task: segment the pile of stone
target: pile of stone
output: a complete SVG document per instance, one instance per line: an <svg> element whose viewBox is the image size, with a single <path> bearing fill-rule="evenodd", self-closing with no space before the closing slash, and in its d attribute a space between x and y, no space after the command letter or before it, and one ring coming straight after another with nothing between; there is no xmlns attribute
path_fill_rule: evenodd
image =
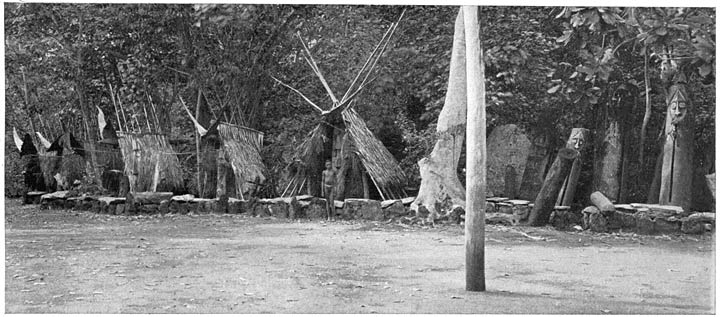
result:
<svg viewBox="0 0 720 317"><path fill-rule="evenodd" d="M701 234L707 231L712 231L715 225L715 213L685 211L682 207L666 205L634 203L628 204L612 204L601 192L596 192L591 195L593 205L582 210L583 218L582 217L583 228L598 232L605 232L621 230L631 231L640 234L661 234L676 233Z"/></svg>
<svg viewBox="0 0 720 317"><path fill-rule="evenodd" d="M486 224L499 224L509 226L515 226L523 224L528 218L532 209L534 204L527 200L513 199L505 197L491 197L486 199L486 207L485 220ZM459 223L463 221L465 212L461 206L451 206L446 215L442 216L436 220L454 223ZM571 217L561 217L555 216L555 223L560 223L560 221L565 221L569 223L561 227L569 227L573 224L580 224L581 216ZM563 214L570 214L569 207L561 206L554 206L553 215Z"/></svg>
<svg viewBox="0 0 720 317"><path fill-rule="evenodd" d="M533 206L533 204L526 200L517 200L501 197L492 197L486 199L486 216L485 214L486 223L493 224L502 224L514 226L519 224L523 221L527 219Z"/></svg>

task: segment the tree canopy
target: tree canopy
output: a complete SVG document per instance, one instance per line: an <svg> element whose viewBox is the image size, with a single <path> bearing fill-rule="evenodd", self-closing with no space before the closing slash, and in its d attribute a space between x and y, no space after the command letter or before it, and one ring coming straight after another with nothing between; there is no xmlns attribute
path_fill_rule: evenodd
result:
<svg viewBox="0 0 720 317"><path fill-rule="evenodd" d="M6 141L14 126L25 132L39 131L49 139L59 135L64 127L85 139L98 139L97 107L103 110L106 119L132 130L152 130L189 138L195 131L179 100L195 105L198 99L208 107L209 120L223 119L265 132L265 163L277 172L288 162L290 152L319 120L298 96L273 81L271 75L302 91L312 100L331 103L325 91L301 55L300 36L305 41L334 92L345 91L389 25L407 11L374 74L377 78L358 98L354 107L417 183L417 161L430 152L434 141L434 129L446 90L456 6L344 6L326 5L5 3ZM705 150L702 161L714 160L714 150L715 80L715 10L710 8L572 8L550 7L481 7L482 41L486 70L488 129L509 122L549 137L554 147L563 144L572 127L597 128L598 117L603 117L602 107L625 95L632 110L633 142L639 142L646 84L652 109L644 149L648 158L636 165L646 175L652 174L652 159L659 150L654 139L661 131L665 106L659 69L668 46L684 59L682 69L696 98L696 148ZM116 102L126 113L116 115ZM637 185L638 194L647 185Z"/></svg>

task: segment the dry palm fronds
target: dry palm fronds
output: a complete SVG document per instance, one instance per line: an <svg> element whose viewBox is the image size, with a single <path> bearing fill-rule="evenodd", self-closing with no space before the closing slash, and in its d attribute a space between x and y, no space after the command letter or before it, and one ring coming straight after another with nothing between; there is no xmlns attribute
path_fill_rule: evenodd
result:
<svg viewBox="0 0 720 317"><path fill-rule="evenodd" d="M406 183L406 177L395 158L372 133L367 127L365 123L359 116L354 109L350 108L342 112L346 127L346 131L350 134L358 152L359 157L368 173L377 186L386 197L399 198Z"/></svg>
<svg viewBox="0 0 720 317"><path fill-rule="evenodd" d="M126 133L121 133L118 139L123 158L125 164L124 169L130 180L130 188L132 192L153 191L171 191L178 190L183 188L183 179L179 161L175 153L167 140L165 135L153 133L136 134ZM155 180L156 168L158 169L158 178Z"/></svg>
<svg viewBox="0 0 720 317"><path fill-rule="evenodd" d="M232 167L235 178L235 185L238 197L243 197L254 190L260 184L264 183L266 169L262 161L260 150L263 140L263 135L261 132L247 128L223 123L218 126L218 130L226 158Z"/></svg>
<svg viewBox="0 0 720 317"><path fill-rule="evenodd" d="M300 192L307 184L308 178L312 176L313 171L322 170L323 163L320 158L324 148L324 144L327 139L325 127L323 124L318 124L314 129L310 131L305 139L297 148L293 154L291 163L288 166L288 171L292 174L282 196L285 197L293 196Z"/></svg>

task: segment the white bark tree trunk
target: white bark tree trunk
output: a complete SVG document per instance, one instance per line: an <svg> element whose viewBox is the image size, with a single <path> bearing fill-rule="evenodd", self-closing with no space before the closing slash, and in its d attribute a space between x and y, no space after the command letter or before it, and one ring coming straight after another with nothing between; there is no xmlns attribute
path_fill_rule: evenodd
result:
<svg viewBox="0 0 720 317"><path fill-rule="evenodd" d="M448 88L443 108L440 113L436 130L437 141L429 157L425 157L418 162L421 179L421 185L417 197L410 207L418 216L420 206L424 206L429 212L428 219L435 219L439 211L438 206L456 204L465 206L465 190L460 181L457 174L457 168L463 144L465 129L467 103L465 40L465 35L462 10L461 9L455 22L454 35L449 77Z"/></svg>

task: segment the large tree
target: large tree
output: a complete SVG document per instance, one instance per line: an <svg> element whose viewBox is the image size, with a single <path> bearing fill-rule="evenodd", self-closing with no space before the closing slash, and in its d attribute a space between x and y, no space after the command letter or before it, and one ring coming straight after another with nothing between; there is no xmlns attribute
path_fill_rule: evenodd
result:
<svg viewBox="0 0 720 317"><path fill-rule="evenodd" d="M465 205L465 190L458 177L457 169L465 135L467 95L466 78L465 43L465 38L462 9L456 18L447 94L445 98L445 103L439 116L436 131L437 140L433 149L429 156L419 161L421 183L419 192L411 207L417 214L421 205L429 211L429 218L434 219L440 211L438 207L445 203Z"/></svg>

